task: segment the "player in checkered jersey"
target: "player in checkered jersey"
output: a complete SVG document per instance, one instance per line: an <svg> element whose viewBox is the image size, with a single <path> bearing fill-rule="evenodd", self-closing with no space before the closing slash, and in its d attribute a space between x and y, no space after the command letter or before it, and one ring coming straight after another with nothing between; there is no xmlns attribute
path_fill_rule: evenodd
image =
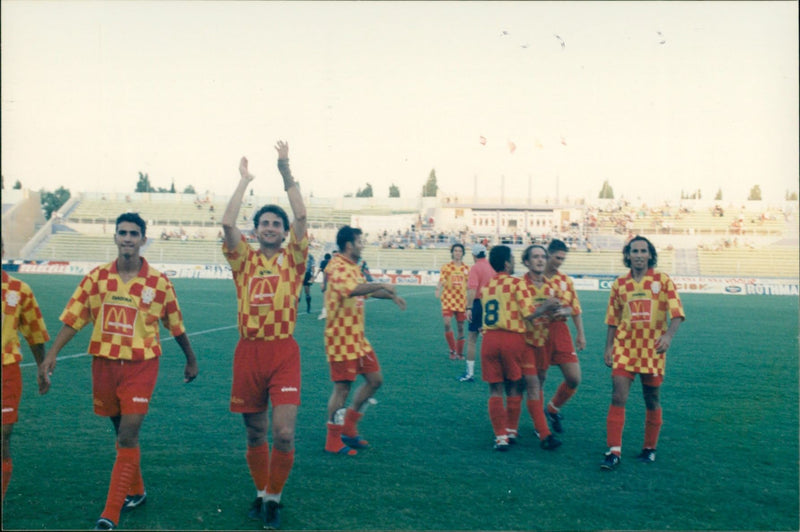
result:
<svg viewBox="0 0 800 532"><path fill-rule="evenodd" d="M159 321L167 328L183 351L186 359L184 382L191 382L198 374L197 362L184 327L182 316L173 286L167 277L150 266L139 253L146 240L146 223L137 213L124 213L116 219L114 239L119 255L113 262L97 267L84 277L60 316L63 325L47 353L39 371L45 383L43 392L48 391L58 352L84 327L90 325L93 329L87 353L93 356L92 371L94 412L98 415L109 417L115 430L117 455L112 471L105 507L95 526L98 531L116 528L121 512L138 507L146 501L146 493L141 473L139 435L157 379L160 356L162 352L159 335Z"/></svg>
<svg viewBox="0 0 800 532"><path fill-rule="evenodd" d="M516 418L519 419L521 391L525 386L518 386L524 377L522 366L528 349L525 336L527 323L543 316L558 306L558 300L548 299L537 306L527 283L523 278L513 277L514 261L510 247L501 244L490 250L489 263L496 274L483 289L481 299L484 333L480 354L482 379L489 384L490 397L488 403L489 416L495 437L494 450L505 451L509 449L509 420L508 411L516 409ZM540 446L548 450L557 448L561 443L549 433L538 392L530 389L528 393L535 397L536 410L533 414L537 429L542 431ZM534 386L539 384L534 365L532 374ZM506 396L506 405L502 404L504 392Z"/></svg>
<svg viewBox="0 0 800 532"><path fill-rule="evenodd" d="M294 218L292 225L285 211L279 205L265 205L255 213L253 232L258 242L258 250L251 248L236 224L245 192L254 177L249 171L247 159L243 157L239 164L240 180L227 206L222 219L224 238L222 250L231 267L237 295L237 319L240 338L234 351L233 378L230 400L230 411L242 414L246 432L247 451L245 456L256 490L256 497L249 512L251 518L261 520L266 528L274 529L280 526L281 493L293 466L295 454L295 428L301 388L300 350L293 336L297 318L298 302L303 286L309 247L305 206L297 183L291 173L288 156L289 144L279 140L275 146L278 156L278 167ZM269 418L267 405L272 402L272 449L270 453L268 440Z"/></svg>
<svg viewBox="0 0 800 532"><path fill-rule="evenodd" d="M344 226L337 232L337 244L340 252L332 257L325 270L328 275L328 284L325 294L325 306L327 310L327 318L324 336L325 348L334 387L328 403L327 434L325 452L349 455L357 454L356 449L368 447L368 442L359 435L357 426L369 401L382 384L383 376L376 354L364 333L364 300L368 297L391 300L403 311L406 307L406 301L397 294L393 285L366 281L358 264L364 244L361 237L361 229ZM343 410L352 386L358 375L364 376L364 382L356 391L351 403L340 420L337 411Z"/></svg>
<svg viewBox="0 0 800 532"><path fill-rule="evenodd" d="M581 370L577 353L586 348L586 340L582 320L580 303L572 279L558 270L565 259L569 248L562 240L552 239L547 248L547 264L544 273L553 289L554 295L561 301L562 305L549 324L548 350L545 362L539 369L539 379L543 391L547 370L550 365L558 365L564 378L554 395L547 404L545 412L554 432L561 434L563 430L561 409L575 393L581 381ZM567 317L571 316L577 333L574 344L567 323Z"/></svg>
<svg viewBox="0 0 800 532"><path fill-rule="evenodd" d="M612 286L605 320L608 328L604 357L606 365L612 368L612 398L607 417L607 441L609 449L601 465L601 469L612 470L619 466L625 415L625 406L633 380L639 374L646 408L644 443L643 448L637 459L645 463L654 462L657 442L662 424L662 411L660 403L660 389L664 376L666 353L678 328L685 318L681 301L674 284L668 275L653 269L657 263L657 251L649 240L637 235L623 247L623 262L630 269L629 273L616 279Z"/></svg>
<svg viewBox="0 0 800 532"><path fill-rule="evenodd" d="M451 255L452 261L442 266L439 280L435 292L435 297L440 298L444 322L445 338L449 347L451 360L463 359L464 338L464 324L466 320L466 313L467 281L470 268L462 262L465 252L464 246L459 243L451 245ZM451 320L455 317L458 337L453 333Z"/></svg>
<svg viewBox="0 0 800 532"><path fill-rule="evenodd" d="M26 339L37 365L41 366L45 352L45 344L49 337L43 317L35 297L28 284L11 276L3 269L2 274L2 499L4 497L12 475L13 465L10 448L10 441L14 425L18 420L18 412L22 391L22 381L20 363L22 356L20 334ZM39 376L39 388L41 394L45 383ZM1 244L3 257L5 244Z"/></svg>

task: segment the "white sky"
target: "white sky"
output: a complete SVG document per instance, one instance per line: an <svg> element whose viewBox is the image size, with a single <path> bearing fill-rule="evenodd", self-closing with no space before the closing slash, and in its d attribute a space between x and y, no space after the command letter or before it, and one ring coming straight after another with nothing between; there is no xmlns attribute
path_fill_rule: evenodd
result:
<svg viewBox="0 0 800 532"><path fill-rule="evenodd" d="M451 195L471 196L476 187L479 195L499 196L499 183L505 181L505 195L527 197L529 180L535 197L596 197L604 180L609 180L617 197L678 200L681 190L700 190L708 200L722 187L724 201L743 202L752 186L759 183L766 200L782 200L786 190L798 191L798 4L794 2L553 2L344 3L298 2L35 2L2 0L2 172L7 188L19 179L25 188L133 192L139 171L148 173L153 186L185 188L227 195L235 188L239 156L249 156L256 194L282 194L273 147L276 138L289 140L293 171L305 190L319 197L340 196L371 183L376 196L386 197L393 182L405 197L418 196L430 170L435 168L440 188Z"/></svg>

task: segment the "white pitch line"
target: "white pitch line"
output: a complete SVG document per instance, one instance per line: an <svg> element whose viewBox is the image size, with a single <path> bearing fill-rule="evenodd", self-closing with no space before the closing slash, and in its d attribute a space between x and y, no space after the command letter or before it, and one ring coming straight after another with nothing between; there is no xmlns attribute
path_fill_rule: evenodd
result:
<svg viewBox="0 0 800 532"><path fill-rule="evenodd" d="M187 333L188 337L207 334L238 327L236 325L231 325L227 326L221 327L191 333ZM72 359L87 356L90 354L84 352L70 355L61 356L57 357L57 361ZM35 362L19 364L21 368L26 367L31 367L36 365ZM418 291L416 292L412 292L405 294L406 297L427 293ZM163 341L174 340L174 337L170 337L164 338ZM298 312L298 317L304 315Z"/></svg>
<svg viewBox="0 0 800 532"><path fill-rule="evenodd" d="M187 333L188 337L212 333L237 327L237 325L231 325L230 326L220 327L191 333ZM72 359L87 356L90 354L84 352L70 355L61 356L57 357L57 361ZM29 363L20 364L20 367L31 367L36 365L34 361ZM168 341L173 340L174 342L174 337L170 336L161 340L163 341Z"/></svg>

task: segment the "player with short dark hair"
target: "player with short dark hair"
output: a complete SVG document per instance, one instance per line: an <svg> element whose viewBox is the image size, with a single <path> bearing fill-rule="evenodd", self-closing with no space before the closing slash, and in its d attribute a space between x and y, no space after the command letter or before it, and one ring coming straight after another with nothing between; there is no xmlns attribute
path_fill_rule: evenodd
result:
<svg viewBox="0 0 800 532"><path fill-rule="evenodd" d="M325 452L352 455L358 454L356 449L368 447L368 442L359 435L357 426L369 401L383 382L383 375L375 352L364 334L364 301L366 297L390 299L403 311L406 307L406 301L397 294L395 288L391 284L367 283L358 265L363 247L360 229L344 225L337 233L337 244L340 252L333 256L327 266L328 284L325 294L325 306L327 310L327 318L324 336L326 354L334 387L328 402L327 415L327 433ZM351 403L342 416L336 414L343 409L357 375L364 376L364 382L356 391Z"/></svg>
<svg viewBox="0 0 800 532"><path fill-rule="evenodd" d="M604 357L606 365L612 368L612 398L607 417L607 442L609 449L601 465L602 469L613 470L620 464L622 437L625 420L625 407L633 380L639 374L646 410L643 448L637 459L646 463L655 461L657 443L662 423L662 410L660 402L660 387L663 383L666 355L675 334L686 317L675 284L667 274L654 270L657 263L657 254L654 246L647 238L637 235L623 247L623 262L631 271L616 279L612 284L605 321L608 327Z"/></svg>
<svg viewBox="0 0 800 532"><path fill-rule="evenodd" d="M489 415L495 437L494 450L505 451L509 448L507 408L502 400L505 392L507 401L518 401L519 387L515 384L523 378L521 365L526 347L525 335L526 327L525 322L533 320L546 313L549 307L542 305L536 309L533 298L524 280L513 276L514 262L509 246L499 245L492 248L489 261L496 274L483 289L482 296L484 336L481 348L481 368L483 380L489 384ZM540 407L539 425L546 429L546 421ZM543 448L550 448L544 439L541 444Z"/></svg>
<svg viewBox="0 0 800 532"><path fill-rule="evenodd" d="M581 381L581 370L577 353L586 348L586 340L582 320L580 303L572 279L567 275L559 271L569 250L565 242L554 238L548 245L548 255L547 264L544 274L553 290L553 295L561 301L561 307L550 320L547 353L544 366L538 368L541 388L543 392L547 369L552 365L557 365L562 372L563 380L555 393L546 406L546 414L554 432L563 433L563 416L560 410L575 393ZM571 316L577 332L574 344L566 321Z"/></svg>
<svg viewBox="0 0 800 532"><path fill-rule="evenodd" d="M43 393L48 391L58 352L85 326L92 325L92 334L87 353L93 356L92 369L94 411L97 415L109 417L115 430L117 453L104 510L94 526L96 530L116 529L121 512L135 508L144 503L147 495L141 473L141 455L139 445L139 432L147 412L156 381L162 350L159 337L159 320L168 329L185 355L184 382L192 382L198 374L197 361L184 327L182 315L173 286L167 276L151 267L139 253L146 240L146 223L137 213L125 213L116 220L114 239L119 255L113 262L95 268L83 278L60 317L63 324L39 368L40 379L44 380Z"/></svg>
<svg viewBox="0 0 800 532"><path fill-rule="evenodd" d="M250 518L262 520L265 527L274 529L280 527L281 494L295 461L295 429L301 385L300 350L293 336L297 318L297 307L306 268L309 242L306 230L306 210L298 185L291 173L288 156L289 144L279 140L275 146L278 156L278 166L294 217L294 223L290 225L287 213L278 205L265 205L255 214L253 231L259 246L257 250L250 247L236 223L245 192L254 177L249 171L247 159L243 157L239 164L240 180L227 206L222 219L224 238L222 250L231 267L237 295L237 316L239 339L234 352L233 377L230 400L230 412L241 413L246 430L247 451L245 456L256 490L256 497L249 513ZM268 438L270 420L268 410L270 401L272 405L272 449L270 453ZM287 235L289 239L286 248L282 247Z"/></svg>
<svg viewBox="0 0 800 532"><path fill-rule="evenodd" d="M466 320L467 288L467 280L470 268L462 262L465 251L463 244L454 243L450 250L452 261L442 266L434 297L441 299L442 314L444 321L445 338L450 351L449 356L450 360L463 359L464 335L464 324ZM452 322L453 317L456 321L458 337L453 333Z"/></svg>
<svg viewBox="0 0 800 532"><path fill-rule="evenodd" d="M2 275L2 459L2 499L3 501L13 472L13 464L10 447L10 441L14 425L18 420L18 410L22 393L22 379L20 365L22 357L20 334L24 337L30 348L37 366L41 366L45 353L45 344L50 338L39 306L33 292L28 284L13 277L3 270ZM41 375L38 375L39 393L45 393L45 383ZM4 244L0 244L4 255Z"/></svg>

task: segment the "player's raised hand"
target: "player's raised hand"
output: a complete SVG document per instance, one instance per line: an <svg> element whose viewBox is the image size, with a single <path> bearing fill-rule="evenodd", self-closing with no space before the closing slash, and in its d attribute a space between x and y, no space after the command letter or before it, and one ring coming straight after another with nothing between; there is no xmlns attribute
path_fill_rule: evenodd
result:
<svg viewBox="0 0 800 532"><path fill-rule="evenodd" d="M253 180L255 176L249 172L248 165L248 161L246 157L242 157L240 161L239 167L239 171L242 178L247 180L248 182Z"/></svg>
<svg viewBox="0 0 800 532"><path fill-rule="evenodd" d="M284 141L278 140L275 146L275 148L278 154L278 159L288 159L289 147L288 142Z"/></svg>

